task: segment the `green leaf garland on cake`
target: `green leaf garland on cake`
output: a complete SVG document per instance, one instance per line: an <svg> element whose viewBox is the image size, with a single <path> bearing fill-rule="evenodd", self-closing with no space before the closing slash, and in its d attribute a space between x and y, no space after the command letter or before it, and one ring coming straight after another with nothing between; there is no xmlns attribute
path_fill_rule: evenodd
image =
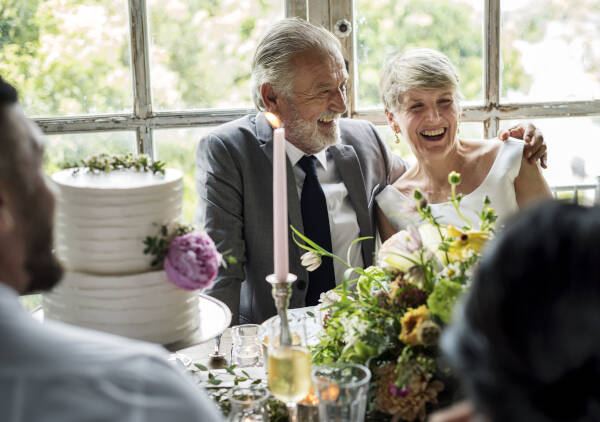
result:
<svg viewBox="0 0 600 422"><path fill-rule="evenodd" d="M154 174L159 173L165 175L165 163L161 161L154 161L146 155L135 155L130 153L122 155L116 154L101 153L89 157L85 159L73 162L68 162L60 166L64 169L75 168L77 173L82 168L94 173L115 171L116 170L133 169L142 172L147 172L151 171Z"/></svg>

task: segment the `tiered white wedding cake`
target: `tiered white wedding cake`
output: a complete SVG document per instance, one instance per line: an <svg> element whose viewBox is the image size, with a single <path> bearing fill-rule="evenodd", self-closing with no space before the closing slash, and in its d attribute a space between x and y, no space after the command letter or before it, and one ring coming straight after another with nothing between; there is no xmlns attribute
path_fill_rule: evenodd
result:
<svg viewBox="0 0 600 422"><path fill-rule="evenodd" d="M64 279L53 291L43 296L44 317L133 338L164 344L170 343L186 337L198 327L200 315L196 293L180 289L168 280L164 271L151 271L152 256L144 254L144 238L156 235L160 225L175 221L180 217L182 204L182 172L167 168L164 174L140 171L134 169L93 172L81 168L59 171L51 177L58 189L56 219L56 251L67 270Z"/></svg>

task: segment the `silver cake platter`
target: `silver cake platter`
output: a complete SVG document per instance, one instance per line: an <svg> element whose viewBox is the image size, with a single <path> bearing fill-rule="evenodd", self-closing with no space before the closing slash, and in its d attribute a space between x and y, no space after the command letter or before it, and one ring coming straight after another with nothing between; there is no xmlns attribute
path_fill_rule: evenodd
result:
<svg viewBox="0 0 600 422"><path fill-rule="evenodd" d="M200 313L200 322L199 326L195 331L185 338L176 342L164 345L165 348L170 351L175 351L203 343L211 339L224 332L231 322L232 316L230 309L223 302L204 294L198 294L198 301ZM32 311L33 317L41 321L45 320L42 307L40 306Z"/></svg>

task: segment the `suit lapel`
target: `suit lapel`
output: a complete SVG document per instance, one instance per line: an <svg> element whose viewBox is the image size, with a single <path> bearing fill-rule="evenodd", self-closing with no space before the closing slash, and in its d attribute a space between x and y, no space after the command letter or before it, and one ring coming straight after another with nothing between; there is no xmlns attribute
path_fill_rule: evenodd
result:
<svg viewBox="0 0 600 422"><path fill-rule="evenodd" d="M362 172L358 158L353 147L347 145L339 144L328 148L342 179L348 191L349 196L356 212L356 216L360 231L360 236L373 236L373 229L368 207L368 200ZM372 264L375 243L373 239L368 239L361 242L363 261L366 267Z"/></svg>

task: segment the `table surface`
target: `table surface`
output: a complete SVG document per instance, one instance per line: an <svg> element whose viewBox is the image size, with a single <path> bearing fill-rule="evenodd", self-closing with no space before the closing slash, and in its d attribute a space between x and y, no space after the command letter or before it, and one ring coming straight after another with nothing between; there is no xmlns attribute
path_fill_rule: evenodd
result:
<svg viewBox="0 0 600 422"><path fill-rule="evenodd" d="M209 360L209 354L214 352L215 344L214 338L207 341L188 347L184 346L179 348L168 347L169 351L183 354L191 358L194 363L199 363L203 365L207 365ZM230 363L232 343L232 330L230 326L229 328L225 329L221 338L220 351L226 358L229 365ZM288 312L300 314L305 314L310 311L314 312L316 307L306 307L304 308L289 309Z"/></svg>
<svg viewBox="0 0 600 422"><path fill-rule="evenodd" d="M199 363L203 365L207 365L209 360L209 354L214 352L215 344L215 340L211 338L211 340L186 348L176 350L177 352L185 355L191 358L194 363ZM230 364L230 353L232 346L232 339L231 328L227 328L223 333L221 339L220 350Z"/></svg>

